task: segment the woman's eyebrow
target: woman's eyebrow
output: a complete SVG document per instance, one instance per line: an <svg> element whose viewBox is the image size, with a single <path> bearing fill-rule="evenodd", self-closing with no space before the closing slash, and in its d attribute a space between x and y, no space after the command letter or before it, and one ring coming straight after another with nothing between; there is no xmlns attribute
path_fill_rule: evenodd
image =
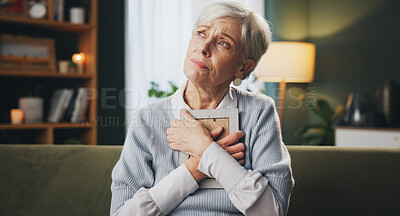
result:
<svg viewBox="0 0 400 216"><path fill-rule="evenodd" d="M220 35L222 35L228 38L233 41L234 44L236 44L236 41L232 38L234 37L232 37L228 34L224 32L221 32ZM211 27L207 25L198 25L196 28L196 29L202 27L206 28L208 31Z"/></svg>
<svg viewBox="0 0 400 216"><path fill-rule="evenodd" d="M236 45L236 41L232 38L234 37L232 37L228 34L223 32L221 33L220 34L228 38L234 42Z"/></svg>
<svg viewBox="0 0 400 216"><path fill-rule="evenodd" d="M206 25L200 25L195 28L203 27L209 30L210 28L210 26Z"/></svg>

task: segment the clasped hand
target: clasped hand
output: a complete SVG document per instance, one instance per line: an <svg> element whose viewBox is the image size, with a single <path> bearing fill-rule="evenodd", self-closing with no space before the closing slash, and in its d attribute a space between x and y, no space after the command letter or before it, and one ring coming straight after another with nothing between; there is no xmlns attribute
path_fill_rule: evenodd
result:
<svg viewBox="0 0 400 216"><path fill-rule="evenodd" d="M169 123L171 127L167 129L167 139L170 143L170 148L176 150L181 151L187 154L196 157L198 160L211 143L221 135L223 128L219 127L211 131L209 131L202 123L197 121L188 111L184 110L182 111L185 121L173 120ZM243 166L244 160L244 153L245 145L242 143L233 144L236 142L245 134L241 131L237 131L215 142L218 144L230 154L234 158Z"/></svg>

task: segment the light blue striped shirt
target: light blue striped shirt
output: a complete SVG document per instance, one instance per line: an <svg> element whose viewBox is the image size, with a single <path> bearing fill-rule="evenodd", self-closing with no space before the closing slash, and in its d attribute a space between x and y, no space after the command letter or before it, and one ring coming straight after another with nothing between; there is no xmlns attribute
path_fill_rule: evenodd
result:
<svg viewBox="0 0 400 216"><path fill-rule="evenodd" d="M113 213L127 201L141 188L151 188L179 166L179 152L169 148L169 144L166 138L166 131L171 120L175 119L174 113L180 105L171 96L150 104L137 110L134 115L120 159L113 170L112 195L112 200L110 212ZM264 95L258 95L232 88L229 92L235 94L235 102L239 112L239 127L245 134L241 141L246 145L244 168L248 170L257 170L268 179L268 185L286 213L290 194L294 183L290 166L290 158L287 150L282 141L278 117L272 99ZM201 189L194 192L188 196L175 208L168 215L242 215L231 202L226 191L222 189Z"/></svg>

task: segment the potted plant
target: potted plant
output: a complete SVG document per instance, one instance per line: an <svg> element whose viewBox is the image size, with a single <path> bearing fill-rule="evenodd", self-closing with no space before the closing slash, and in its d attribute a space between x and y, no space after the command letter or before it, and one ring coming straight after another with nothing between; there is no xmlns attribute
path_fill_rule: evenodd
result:
<svg viewBox="0 0 400 216"><path fill-rule="evenodd" d="M30 90L26 90L25 95L24 97L19 98L19 107L24 113L25 124L26 123L39 123L43 121L43 100L39 95L39 91L42 87L40 85L36 87L35 91Z"/></svg>
<svg viewBox="0 0 400 216"><path fill-rule="evenodd" d="M318 123L313 124L309 124L302 127L297 131L297 135L301 136L303 139L303 144L308 145L334 145L334 127L339 124L342 120L344 115L345 107L344 103L340 104L333 110L326 100L321 99L317 99L316 104L311 110L320 120Z"/></svg>

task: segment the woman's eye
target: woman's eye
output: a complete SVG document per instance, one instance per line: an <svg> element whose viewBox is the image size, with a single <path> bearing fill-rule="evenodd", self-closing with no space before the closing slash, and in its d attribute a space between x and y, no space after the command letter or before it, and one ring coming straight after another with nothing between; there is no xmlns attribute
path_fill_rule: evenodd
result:
<svg viewBox="0 0 400 216"><path fill-rule="evenodd" d="M230 45L226 42L224 41L220 41L222 42L218 43L225 47L228 47L229 49Z"/></svg>
<svg viewBox="0 0 400 216"><path fill-rule="evenodd" d="M205 35L203 32L199 31L197 33L200 37L204 37Z"/></svg>

